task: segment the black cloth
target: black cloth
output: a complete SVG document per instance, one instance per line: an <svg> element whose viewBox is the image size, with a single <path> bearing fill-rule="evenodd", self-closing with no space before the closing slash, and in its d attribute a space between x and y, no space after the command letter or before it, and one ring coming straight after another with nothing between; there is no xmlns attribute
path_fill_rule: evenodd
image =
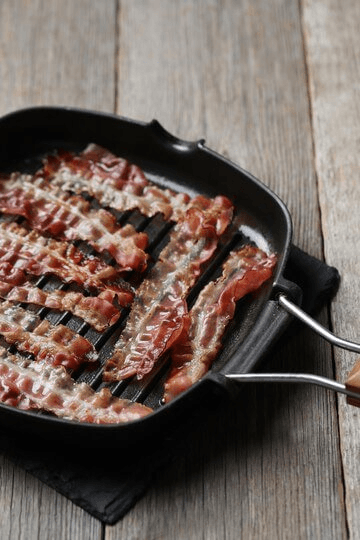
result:
<svg viewBox="0 0 360 540"><path fill-rule="evenodd" d="M183 451L196 421L194 419L181 427L177 426L172 433L164 433L156 441L128 452L116 449L108 455L102 455L101 452L68 447L64 448L56 448L24 438L3 429L0 438L0 448L5 456L65 496L95 517L107 524L113 524L123 517L148 488L157 472ZM298 284L303 291L302 307L309 313L316 313L336 292L339 282L339 275L337 270L310 256L296 247L292 247L285 274L286 278Z"/></svg>

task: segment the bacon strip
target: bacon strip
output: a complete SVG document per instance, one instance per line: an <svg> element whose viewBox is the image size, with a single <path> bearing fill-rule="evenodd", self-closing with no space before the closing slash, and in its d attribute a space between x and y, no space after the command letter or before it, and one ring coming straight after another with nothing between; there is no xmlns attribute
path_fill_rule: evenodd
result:
<svg viewBox="0 0 360 540"><path fill-rule="evenodd" d="M141 404L113 396L107 388L103 388L100 392L95 392L85 383L76 383L62 366L54 367L43 361L37 362L21 359L15 355L11 355L4 349L0 347L0 402L24 410L43 410L65 419L98 424L123 423L139 419L151 413L153 410Z"/></svg>
<svg viewBox="0 0 360 540"><path fill-rule="evenodd" d="M90 144L79 156L71 153L62 151L55 156L48 156L44 162L43 174L55 185L78 194L85 192L96 199L103 206L113 208L119 211L124 211L137 209L146 216L151 217L161 212L166 220L172 219L177 221L185 213L190 197L184 193L176 193L168 189L163 189L148 181L140 168L121 158L117 157L107 150L95 144Z"/></svg>
<svg viewBox="0 0 360 540"><path fill-rule="evenodd" d="M2 335L7 343L15 345L19 351L31 353L39 360L43 359L54 365L62 365L71 369L75 369L85 362L96 361L97 357L93 345L85 338L77 334L69 328L62 325L52 326L48 320L42 320L35 314L25 310L19 306L14 305L6 301L0 304L0 335Z"/></svg>
<svg viewBox="0 0 360 540"><path fill-rule="evenodd" d="M30 231L14 223L2 222L0 226L0 280L16 285L23 285L27 280L27 275L38 276L49 274L55 275L66 283L74 282L91 290L93 289L102 291L104 295L115 295L120 306L124 307L130 304L134 295L125 282L120 279L118 270L106 264L96 257L86 256L73 245L40 236L36 231Z"/></svg>
<svg viewBox="0 0 360 540"><path fill-rule="evenodd" d="M87 297L79 292L56 290L49 291L40 289L31 283L27 283L22 286L15 286L0 280L0 297L11 302L18 302L37 305L61 311L68 311L81 318L98 331L101 332L116 322L120 316L120 312L112 303L113 298L107 292L101 293L96 297Z"/></svg>
<svg viewBox="0 0 360 540"><path fill-rule="evenodd" d="M50 184L46 179L14 173L0 182L0 212L24 216L32 228L59 238L65 238L69 240L82 240L87 242L99 252L109 252L124 270L134 270L141 271L145 270L147 263L147 256L144 250L147 246L148 239L146 233L139 233L129 224L122 227L118 226L115 217L104 209L95 210L90 208L90 203L80 196L73 196L59 188Z"/></svg>
<svg viewBox="0 0 360 540"><path fill-rule="evenodd" d="M183 219L178 223L172 232L169 243L161 253L159 259L150 272L149 276L140 286L125 328L116 344L112 358L105 364L103 379L109 381L120 380L136 374L139 379L151 370L156 362L172 345L178 338L182 331L185 318L187 313L186 298L191 288L200 274L203 264L211 258L217 246L219 235L223 233L232 219L232 204L224 197L218 197L211 201L202 197L195 198Z"/></svg>
<svg viewBox="0 0 360 540"><path fill-rule="evenodd" d="M180 337L173 347L172 352L172 368L165 384L164 401L168 402L200 379L209 369L221 346L221 339L229 322L233 318L237 301L245 295L258 289L270 277L277 258L273 255L268 256L256 247L248 246L238 251L230 254L223 267L223 272L220 278L208 284L202 291L190 312Z"/></svg>

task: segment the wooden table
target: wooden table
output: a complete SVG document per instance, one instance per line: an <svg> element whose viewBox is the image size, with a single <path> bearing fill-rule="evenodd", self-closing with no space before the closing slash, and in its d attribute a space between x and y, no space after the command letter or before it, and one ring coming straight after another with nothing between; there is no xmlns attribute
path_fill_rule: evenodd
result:
<svg viewBox="0 0 360 540"><path fill-rule="evenodd" d="M349 339L360 339L358 308L360 300L360 209L360 147L359 42L360 4L357 0L222 0L76 0L3 0L0 5L0 114L31 105L66 105L111 112L146 121L156 117L169 131L187 140L206 139L207 145L253 173L280 195L292 212L295 242L299 247L337 267L342 275L341 287L333 303L319 315L322 322ZM244 398L229 417L195 439L188 455L163 471L145 497L115 526L107 527L3 457L1 461L1 539L165 539L319 539L360 538L360 411L345 404L345 399L318 388L256 385L246 388ZM334 349L304 327L289 339L271 356L273 370L309 371L343 380L355 359L354 354Z"/></svg>

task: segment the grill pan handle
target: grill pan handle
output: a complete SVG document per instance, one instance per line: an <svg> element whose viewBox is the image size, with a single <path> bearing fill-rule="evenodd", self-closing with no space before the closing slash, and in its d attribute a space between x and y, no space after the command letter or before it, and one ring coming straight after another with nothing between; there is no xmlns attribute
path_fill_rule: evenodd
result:
<svg viewBox="0 0 360 540"><path fill-rule="evenodd" d="M306 324L316 332L328 341L334 345L354 352L360 353L360 344L343 339L336 336L331 332L316 321L300 308L286 297L284 294L279 294L278 301L281 306L288 312Z"/></svg>
<svg viewBox="0 0 360 540"><path fill-rule="evenodd" d="M242 382L272 382L303 383L305 382L321 386L338 392L343 393L347 396L347 402L352 405L360 407L360 358L350 373L345 384L342 384L322 376L307 374L281 373L270 373L266 374L260 373L234 374L227 374L226 378ZM303 322L328 341L334 345L354 352L360 353L360 344L340 338L335 335L316 321L283 294L279 294L278 303L289 313Z"/></svg>

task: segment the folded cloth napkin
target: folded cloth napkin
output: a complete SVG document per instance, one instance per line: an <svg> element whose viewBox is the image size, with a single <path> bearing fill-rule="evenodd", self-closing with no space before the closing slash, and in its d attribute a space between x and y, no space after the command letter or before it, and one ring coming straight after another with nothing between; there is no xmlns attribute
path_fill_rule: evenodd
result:
<svg viewBox="0 0 360 540"><path fill-rule="evenodd" d="M69 447L58 449L44 447L44 443L37 444L2 429L0 440L0 448L5 455L26 470L65 496L95 517L107 524L113 524L125 515L151 484L156 473L183 452L196 422L195 417L184 420L184 424L164 434L154 442L146 446L146 453L143 446L130 452L116 449L110 457L102 456L95 451L85 451ZM284 276L299 285L303 292L302 306L308 313L315 313L336 292L339 282L339 275L337 270L310 256L296 247L292 247ZM198 417L205 412L198 410Z"/></svg>

